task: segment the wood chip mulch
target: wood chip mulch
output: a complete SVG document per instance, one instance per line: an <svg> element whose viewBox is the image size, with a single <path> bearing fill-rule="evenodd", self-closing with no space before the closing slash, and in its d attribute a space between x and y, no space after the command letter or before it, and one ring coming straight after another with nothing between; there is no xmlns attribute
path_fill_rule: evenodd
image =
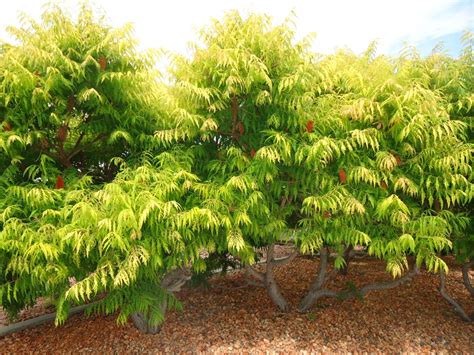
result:
<svg viewBox="0 0 474 355"><path fill-rule="evenodd" d="M408 283L394 289L369 293L364 300L322 299L308 314L300 314L295 310L285 314L278 311L271 303L264 289L252 287L239 287L245 284L243 272L236 272L223 277L216 276L211 280L209 289L186 288L177 295L183 301L184 312L170 312L161 333L154 335L140 334L130 322L124 326L117 325L114 317L74 315L59 329L50 323L0 338L0 353L19 353L36 351L41 353L88 352L100 353L149 352L211 352L215 353L302 352L449 352L474 353L474 325L462 321L452 310L449 304L438 294L438 276L424 272ZM311 282L318 264L318 259L300 257L288 265L278 268L276 274L284 294L295 309ZM329 283L329 287L343 289L349 280L359 287L368 282L388 280L384 263L370 258L353 260L346 276L338 275ZM474 310L474 301L463 285L460 269L451 259L446 258L451 270L448 277L447 288L452 296L465 306L470 315Z"/></svg>

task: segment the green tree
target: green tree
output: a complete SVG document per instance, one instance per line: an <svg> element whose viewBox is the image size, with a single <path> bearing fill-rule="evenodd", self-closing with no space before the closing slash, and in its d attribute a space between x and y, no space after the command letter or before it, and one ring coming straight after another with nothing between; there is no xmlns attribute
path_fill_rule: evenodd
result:
<svg viewBox="0 0 474 355"><path fill-rule="evenodd" d="M145 54L138 54L129 26L119 29L113 29L106 25L101 18L95 19L90 8L84 4L76 22L58 7L52 5L43 15L41 24L23 15L21 28L8 28L18 44L7 46L0 63L0 117L3 127L0 142L2 149L1 169L3 181L11 183L41 180L45 185L54 186L57 175L65 174L64 179L73 179L86 174L93 176L95 182L111 181L117 169L109 162L112 157L128 157L149 147L149 138L157 126L157 108L160 92L155 80L156 74L153 69L155 56L152 52Z"/></svg>
<svg viewBox="0 0 474 355"><path fill-rule="evenodd" d="M467 140L467 124L453 113L453 103L471 109L469 89L456 98L439 88L452 83L447 58L434 55L425 60L409 50L399 58L376 57L374 44L361 56L342 51L330 56L315 56L308 52L308 40L294 44L293 32L287 24L272 26L268 17L253 15L244 20L234 11L201 33L204 46L196 46L192 59L177 58L173 72L176 79L173 90L176 101L176 109L168 129L157 132L157 137L166 144L180 143L199 157L193 168L197 175L213 187L203 195L203 201L216 211L222 221L222 237L216 242L221 251L227 249L242 260L251 276L268 289L270 297L283 311L289 308L274 279L273 270L276 265L290 261L294 255L281 262L272 259L274 244L292 234L301 253L321 253L320 271L299 309L306 312L320 296L338 296L339 292L324 289L328 248L336 252L335 268L345 268L348 251L355 246L365 245L371 254L387 262L387 270L395 277L401 277L408 268L408 255L415 255L415 266L405 276L388 283L365 286L358 294L396 286L415 275L423 263L431 271L447 272L447 266L438 254L451 247L453 240L465 233L470 218L461 209L472 200L473 192L471 163L473 146ZM268 249L268 261L264 274L251 269L255 247Z"/></svg>
<svg viewBox="0 0 474 355"><path fill-rule="evenodd" d="M118 30L109 27L85 5L76 22L55 6L46 11L40 23L28 20L22 28L12 30L20 44L2 47L0 55L0 168L0 304L13 314L43 295L53 298L58 309L57 324L65 320L70 306L92 301L91 310L110 314L118 311L120 323L131 317L142 332L158 332L167 309L180 307L174 294L190 276L190 269L201 273L207 268L203 253L230 254L244 265L250 277L265 288L280 310L290 308L275 279L274 267L291 261L299 253L320 254L319 271L299 309L306 312L320 297L339 297L342 292L325 288L329 250L337 253L335 268L347 266L349 249L364 244L371 255L384 260L395 281L342 291L343 295L358 296L377 289L394 287L414 276L422 265L441 275L442 293L450 301L443 284L447 266L438 254L454 246L458 257L469 266L472 259L472 236L465 232L472 220L472 120L472 54L467 51L458 61L436 53L425 59L412 50L395 59L374 55L375 45L359 56L344 51L328 56L311 55L308 38L296 44L290 20L276 27L267 16L252 15L245 19L233 11L201 32L203 46L195 46L192 58L174 57L169 86L160 83L153 68L155 56L138 54L128 27ZM283 261L274 259L274 244L292 238L297 250ZM252 268L259 249L267 248L267 261L264 273ZM409 256L413 256L413 270L408 271Z"/></svg>
<svg viewBox="0 0 474 355"><path fill-rule="evenodd" d="M158 82L154 66L154 54L139 54L129 26L113 30L100 18L95 18L89 5L83 5L76 21L58 7L52 6L46 10L40 23L25 18L22 28L9 28L19 43L7 47L0 60L0 117L2 128L0 135L0 304L13 315L42 296L51 297L57 306L57 323L64 322L71 305L94 301L93 310L112 313L120 309L119 321L125 322L130 315L142 331L157 332L166 308L178 306L172 294L189 277L187 267L197 258L206 238L204 234L195 235L197 231L211 230L215 220L206 210L193 209L192 190L197 178L190 172L189 155L173 148L164 153L154 150L153 135L166 115L166 89Z"/></svg>
<svg viewBox="0 0 474 355"><path fill-rule="evenodd" d="M456 98L449 94L449 85L462 78L451 73L451 65L460 69L463 60L452 60L436 53L425 59L420 58L416 51L408 50L396 59L373 55L376 47L372 45L362 57L342 51L323 59L316 64L319 81L315 88L318 95L314 103L315 115L315 131L299 149L297 155L301 162L315 168L320 185L317 195L306 198L303 203L306 217L301 223L313 231L302 239L303 245L309 241L325 248L329 246L339 251L335 266L344 266L343 250L345 246L367 245L370 254L387 261L387 269L394 277L401 276L408 267L408 255L414 255L416 265L404 277L387 283L365 286L353 295L366 293L373 290L394 287L413 276L423 263L429 271L445 273L448 267L438 254L452 247L453 241L465 237L471 218L464 210L473 199L472 164L473 144L468 138L468 125L459 115L460 110L472 111L472 92L468 87ZM305 311L320 297L336 297L341 293L323 288L326 277L324 260L309 292L300 305L300 310ZM321 255L326 259L327 252L321 249Z"/></svg>
<svg viewBox="0 0 474 355"><path fill-rule="evenodd" d="M288 21L278 26L272 25L269 16L251 15L244 20L237 12L230 12L220 21L216 21L201 32L202 46L195 46L192 58L176 57L171 71L175 78L171 89L175 102L167 129L158 131L156 137L165 145L180 144L184 150L193 152L195 158L193 170L207 186L202 191L202 204L219 216L220 223L219 234L215 241L217 252L228 251L241 260L253 278L267 289L272 300L283 310L288 310L289 306L276 283L273 270L275 266L291 260L296 254L284 261L273 260L274 244L289 237L296 226L297 216L301 207L301 194L314 189L314 177L305 166L296 163L295 153L299 143L311 126L311 115L305 108L311 105L313 95L311 91L312 71L309 38L294 44L294 31ZM266 271L262 274L253 269L256 248L268 248Z"/></svg>

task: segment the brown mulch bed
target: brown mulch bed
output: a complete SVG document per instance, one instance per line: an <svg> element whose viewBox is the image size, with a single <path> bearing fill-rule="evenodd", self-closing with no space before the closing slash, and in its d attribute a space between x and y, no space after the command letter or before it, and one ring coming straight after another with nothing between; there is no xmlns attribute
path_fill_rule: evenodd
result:
<svg viewBox="0 0 474 355"><path fill-rule="evenodd" d="M55 308L50 302L45 299L38 299L36 304L33 306L25 309L21 311L13 321L10 321L7 314L0 308L0 327L13 323L37 317L42 315L51 313L55 312Z"/></svg>
<svg viewBox="0 0 474 355"><path fill-rule="evenodd" d="M395 289L372 292L363 301L357 300L322 299L310 314L300 314L295 311L285 314L278 311L271 303L264 289L252 287L236 288L244 284L243 274L239 272L222 277L215 276L208 289L188 288L178 294L184 305L184 312L170 312L160 334L152 335L140 334L130 322L124 326L117 325L114 317L76 315L71 317L64 326L56 328L51 323L0 338L0 353L13 353L37 351L42 352L163 352L230 352L239 353L275 351L283 353L301 351L331 352L335 351L398 352L455 352L474 353L474 324L464 323L438 293L438 276L424 272L410 282ZM319 260L300 257L288 265L277 269L277 279L294 309L311 282ZM329 283L329 287L343 288L349 280L360 286L368 282L386 280L385 263L368 258L352 261L348 276L337 276ZM463 286L460 268L447 258L450 269L447 285L450 294L462 303L470 313L474 311L474 301Z"/></svg>

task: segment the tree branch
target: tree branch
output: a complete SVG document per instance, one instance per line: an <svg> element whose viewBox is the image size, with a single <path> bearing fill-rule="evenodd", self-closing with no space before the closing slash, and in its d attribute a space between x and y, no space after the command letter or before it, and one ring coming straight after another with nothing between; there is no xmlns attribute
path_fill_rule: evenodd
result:
<svg viewBox="0 0 474 355"><path fill-rule="evenodd" d="M322 247L320 250L320 262L318 271L318 275L313 285L314 289L320 289L324 283L326 279L326 276L327 268L329 251L327 247Z"/></svg>
<svg viewBox="0 0 474 355"><path fill-rule="evenodd" d="M258 287L265 288L265 285L262 283L257 282L252 280L247 279L246 281L246 285L244 286L253 286Z"/></svg>
<svg viewBox="0 0 474 355"><path fill-rule="evenodd" d="M264 273L259 272L254 269L249 265L248 265L245 267L247 275L254 277L254 278L263 283L265 282L265 277Z"/></svg>
<svg viewBox="0 0 474 355"><path fill-rule="evenodd" d="M377 283L367 285L361 288L361 289L357 291L364 296L371 291L382 290L394 288L406 282L411 280L413 277L419 273L419 270L416 264L413 266L413 270L409 272L402 277L392 281Z"/></svg>
<svg viewBox="0 0 474 355"><path fill-rule="evenodd" d="M266 260L267 264L267 268L274 260L274 242L267 247L267 256Z"/></svg>
<svg viewBox="0 0 474 355"><path fill-rule="evenodd" d="M81 133L74 146L72 150L73 151L75 151L78 147L82 140L85 135L85 132L81 132Z"/></svg>
<svg viewBox="0 0 474 355"><path fill-rule="evenodd" d="M100 140L105 138L107 136L105 133L101 133L95 138L91 141L85 144L81 147L78 147L72 150L70 154L67 156L68 160L72 159L72 158L80 152L90 147L94 144Z"/></svg>
<svg viewBox="0 0 474 355"><path fill-rule="evenodd" d="M324 247L321 251L321 258L318 275L311 288L300 304L299 309L300 312L306 312L320 297L331 297L336 298L344 295L346 298L350 298L358 296L364 296L370 291L390 289L398 286L412 279L415 275L419 273L419 270L415 263L412 271L409 272L402 277L393 281L370 284L363 287L357 290L345 290L338 292L326 289L320 289L326 280L327 250L323 251Z"/></svg>
<svg viewBox="0 0 474 355"><path fill-rule="evenodd" d="M189 269L183 268L177 268L167 273L159 284L170 292L175 292L179 291L184 284L191 278L191 273Z"/></svg>
<svg viewBox="0 0 474 355"><path fill-rule="evenodd" d="M439 275L440 279L440 285L439 290L441 294L448 302L454 309L457 314L465 321L470 322L474 321L474 319L472 319L468 316L459 303L456 302L448 293L445 288L446 281L445 278L445 273L441 270Z"/></svg>
<svg viewBox="0 0 474 355"><path fill-rule="evenodd" d="M314 294L314 299L315 301L319 299L319 298L326 297L335 298L339 297L340 293L341 292L334 291L327 289L319 289L321 290L317 290ZM308 309L306 309L302 311L306 311ZM309 307L308 308L309 310Z"/></svg>
<svg viewBox="0 0 474 355"><path fill-rule="evenodd" d="M296 250L286 257L279 259L275 259L270 262L275 266L280 266L285 265L292 261L300 253Z"/></svg>
<svg viewBox="0 0 474 355"><path fill-rule="evenodd" d="M300 301L299 310L300 312L304 312L310 309L317 299L324 296L335 297L337 296L337 293L332 291L326 290L320 290L326 279L326 274L328 259L328 248L324 245L320 250L320 261L317 275L311 286L309 290L301 302Z"/></svg>

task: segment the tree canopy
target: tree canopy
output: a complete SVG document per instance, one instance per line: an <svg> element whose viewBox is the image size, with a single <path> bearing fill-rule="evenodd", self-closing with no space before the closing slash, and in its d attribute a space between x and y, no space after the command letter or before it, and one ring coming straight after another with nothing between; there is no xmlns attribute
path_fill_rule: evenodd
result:
<svg viewBox="0 0 474 355"><path fill-rule="evenodd" d="M359 293L396 286L414 275L421 266L444 277L449 268L439 255L452 249L460 261L470 266L474 257L472 206L474 191L472 164L473 75L472 35L465 33L465 51L455 59L436 49L425 59L409 47L398 58L377 55L375 42L361 56L345 50L324 56L311 52L311 36L296 43L291 18L276 26L268 16L253 14L245 18L233 11L201 31L202 44L194 46L191 57L173 56L169 81L162 81L155 69L156 53L139 53L129 27L112 29L85 4L76 20L54 5L45 11L40 23L24 17L22 27L9 29L19 43L1 47L0 58L0 227L0 304L13 315L43 295L55 300L58 324L65 320L70 306L91 301L91 309L109 314L119 311L118 321L125 322L130 316L143 331L156 332L167 308L180 307L173 294L190 276L191 269L196 273L207 271L206 254L232 255L262 287L281 310L290 309L274 278L274 267L289 262L298 254L320 254L320 267L298 310L307 311L319 297L336 297L339 293L325 288L328 251L335 253L335 268L347 268L351 248L364 246L369 254L385 261L393 282L382 285L366 285ZM284 261L272 257L275 243L292 242L296 251ZM268 251L264 272L253 268L262 247Z"/></svg>

